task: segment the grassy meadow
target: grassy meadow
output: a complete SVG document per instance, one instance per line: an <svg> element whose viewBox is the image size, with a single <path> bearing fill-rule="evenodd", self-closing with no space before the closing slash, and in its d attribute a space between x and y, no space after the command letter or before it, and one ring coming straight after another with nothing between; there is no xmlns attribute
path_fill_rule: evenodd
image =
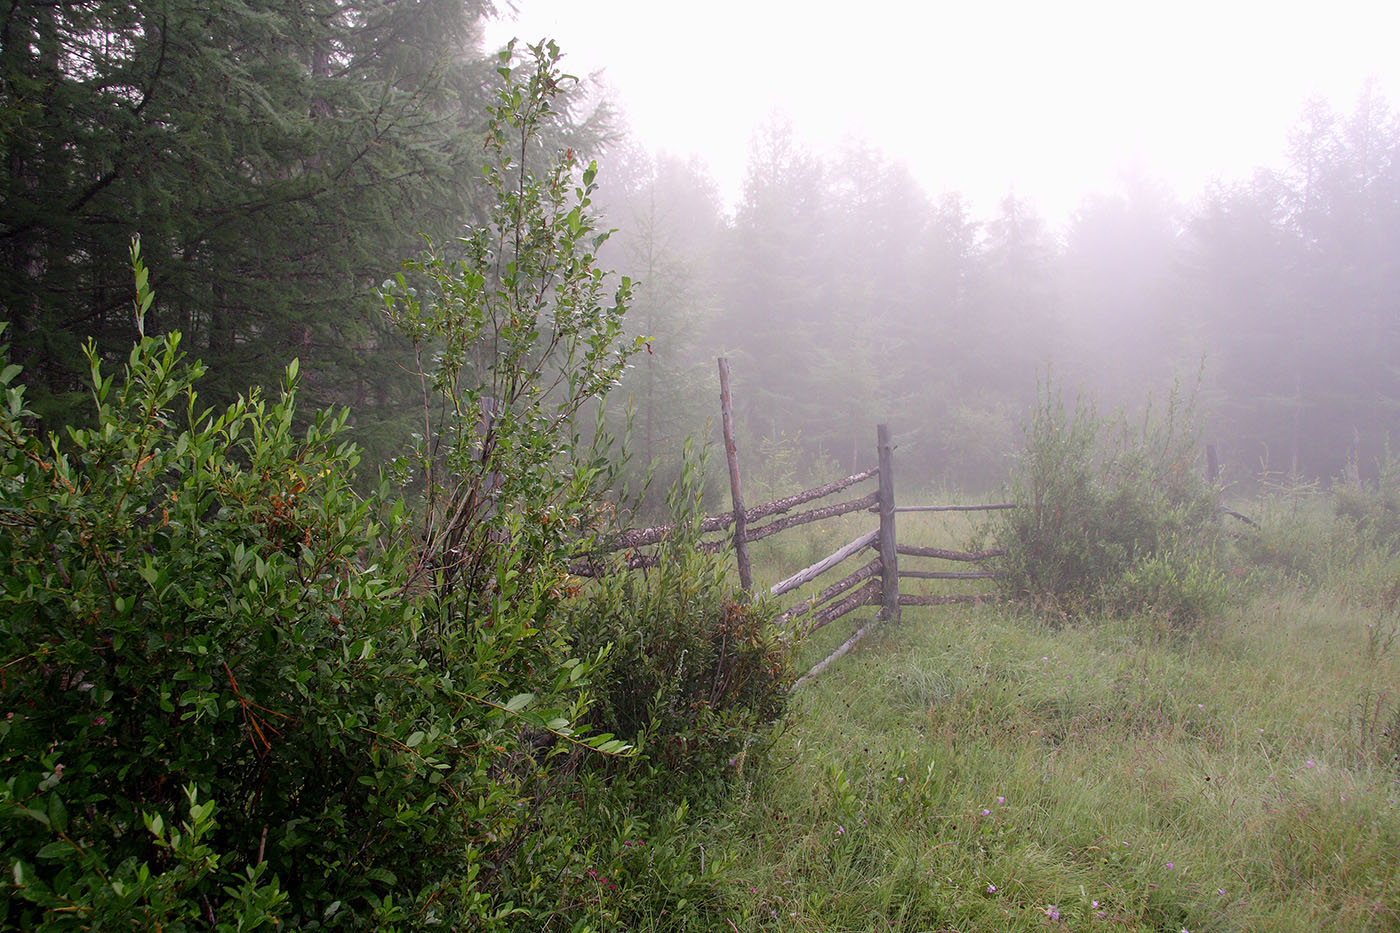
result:
<svg viewBox="0 0 1400 933"><path fill-rule="evenodd" d="M1394 646L1396 560L1385 551L1363 548L1320 501L1255 506L1266 527L1228 548L1233 605L1222 617L1183 633L1149 617L1045 619L997 603L905 610L899 623L882 625L852 652L794 694L788 722L759 769L740 756L732 764L741 792L727 820L713 825L708 851L730 868L729 929L840 931L1112 930L1117 931L1400 930L1400 647ZM782 535L754 550L760 581L771 584L870 528L873 516L849 516L818 529ZM955 547L971 528L966 515L900 515L902 542ZM798 652L799 672L821 659L874 611L865 609L812 635Z"/></svg>

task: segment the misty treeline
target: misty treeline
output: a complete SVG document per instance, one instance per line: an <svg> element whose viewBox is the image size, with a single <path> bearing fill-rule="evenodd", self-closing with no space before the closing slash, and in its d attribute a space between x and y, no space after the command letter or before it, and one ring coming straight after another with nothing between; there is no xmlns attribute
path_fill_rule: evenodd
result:
<svg viewBox="0 0 1400 933"><path fill-rule="evenodd" d="M655 351L631 375L643 437L688 431L713 405L708 386L688 410L672 401L690 385L712 381L713 355L734 356L739 405L754 444L795 448L847 471L870 462L877 419L899 426L902 471L980 489L1001 481L1039 379L1085 390L1112 407L1139 408L1150 390L1161 400L1176 382L1199 391L1198 407L1235 480L1273 473L1328 480L1354 467L1371 476L1400 420L1396 362L1400 349L1400 125L1381 95L1367 88L1347 114L1318 101L1307 106L1292 134L1285 168L1215 185L1184 206L1149 179L1127 178L1117 192L1088 195L1063 231L1052 228L1027 200L1008 195L991 218L978 219L958 194L930 197L901 166L867 145L851 144L833 158L819 159L803 148L794 127L776 118L755 135L743 195L731 219L724 216L701 166L665 157L635 162L614 217L643 288L633 323L656 334Z"/></svg>
<svg viewBox="0 0 1400 933"><path fill-rule="evenodd" d="M640 152L581 85L550 144L601 157L599 204L618 233L604 258L641 282L627 326L653 339L626 377L635 464L677 460L681 437L703 432L717 414L714 357L733 358L739 419L755 481L773 486L868 464L876 420L894 423L910 477L981 487L999 483L1041 377L1094 392L1107 405L1139 406L1148 388L1165 393L1175 378L1199 389L1208 432L1236 479L1280 472L1321 479L1374 467L1396 422L1400 211L1400 126L1384 99L1367 88L1347 112L1310 103L1294 129L1285 168L1218 184L1182 205L1148 178L1088 197L1063 230L1049 224L1028 200L1009 194L991 217L977 217L958 193L930 194L874 146L855 142L829 158L808 151L797 128L777 117L756 132L740 202L727 209L702 162ZM222 402L252 383L272 384L288 358L301 358L308 404L350 403L360 442L386 454L404 439L417 394L411 352L384 320L374 289L423 246L422 233L449 247L464 221L479 219L483 112L493 68L480 46L485 0L197 4L182 0L59 4L17 0L5 15L0 61L1 302L36 411L54 425L75 417L87 370L79 346L91 334L108 359L123 359L135 332L125 258L129 234L139 231L159 296L146 331L181 330L188 349L211 367L204 394Z"/></svg>

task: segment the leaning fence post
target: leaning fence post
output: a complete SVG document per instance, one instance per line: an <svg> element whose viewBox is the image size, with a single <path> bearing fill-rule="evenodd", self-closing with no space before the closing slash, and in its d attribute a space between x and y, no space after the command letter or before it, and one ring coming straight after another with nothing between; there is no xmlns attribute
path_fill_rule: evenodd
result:
<svg viewBox="0 0 1400 933"><path fill-rule="evenodd" d="M877 431L879 477L879 505L880 525L879 550L882 569L882 605L881 618L888 620L898 620L900 615L895 523L895 505L893 485L892 448L888 424L878 424Z"/></svg>
<svg viewBox="0 0 1400 933"><path fill-rule="evenodd" d="M746 592L752 591L752 578L747 546L747 524L734 435L728 359L718 358L721 393L722 423L734 513L734 544L741 585Z"/></svg>

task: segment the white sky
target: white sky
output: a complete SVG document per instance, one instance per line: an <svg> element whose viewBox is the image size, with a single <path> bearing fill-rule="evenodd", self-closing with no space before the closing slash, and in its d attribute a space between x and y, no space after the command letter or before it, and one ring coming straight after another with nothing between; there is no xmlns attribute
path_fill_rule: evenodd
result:
<svg viewBox="0 0 1400 933"><path fill-rule="evenodd" d="M1051 221L1062 222L1089 191L1113 189L1127 171L1162 179L1188 199L1198 195L1212 177L1243 178L1257 165L1278 163L1306 99L1320 95L1347 112L1369 76L1393 106L1400 106L1400 2L1200 0L1090 2L1086 0L847 0L516 0L518 19L506 15L488 29L488 44L555 38L565 53L566 69L582 76L599 70L636 139L649 150L702 157L731 205L739 196L752 132L776 108L788 116L811 149L822 154L849 137L864 138L891 157L905 162L931 195L960 190L985 217L1008 190L1034 199Z"/></svg>

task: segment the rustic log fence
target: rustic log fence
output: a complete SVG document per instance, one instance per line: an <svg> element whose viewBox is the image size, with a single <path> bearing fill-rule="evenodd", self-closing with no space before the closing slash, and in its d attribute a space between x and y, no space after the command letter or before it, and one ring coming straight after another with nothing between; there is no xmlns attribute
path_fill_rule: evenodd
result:
<svg viewBox="0 0 1400 933"><path fill-rule="evenodd" d="M900 557L980 564L1006 554L1000 549L972 552L899 544L896 531L896 515L911 512L981 512L1013 508L1013 504L906 506L896 504L893 459L894 445L888 425L877 427L877 467L777 500L752 507L745 507L734 440L728 362L719 360L724 437L733 509L727 513L705 517L698 523L701 535L730 530L726 537L702 542L700 548L711 553L733 545L743 588L752 591L747 545L791 528L852 512L876 512L880 524L820 560L770 587L769 596L777 598L809 584L849 559L870 550L876 555L854 572L777 614L776 621L807 634L862 608L876 605L880 611L830 656L797 681L802 683L851 649L878 621L899 619L901 606L928 606L987 599L987 594L920 594L900 591L900 580L982 581L996 577L996 571L983 569L954 571L900 568ZM626 531L614 539L602 553L625 552L622 564L631 570L657 565L659 558L640 549L660 543L676 529L670 524ZM864 496L791 514L793 508L828 497L873 479L878 481L877 490ZM589 555L575 564L575 573L595 576L606 567Z"/></svg>

